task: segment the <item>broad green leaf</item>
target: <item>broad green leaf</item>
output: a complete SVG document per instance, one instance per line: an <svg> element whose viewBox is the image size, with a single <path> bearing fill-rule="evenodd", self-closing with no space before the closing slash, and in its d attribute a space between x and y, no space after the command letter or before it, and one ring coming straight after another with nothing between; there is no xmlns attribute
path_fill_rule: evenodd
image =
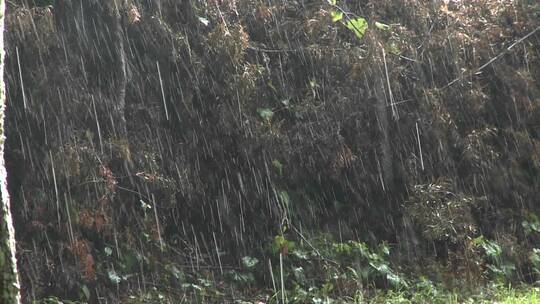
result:
<svg viewBox="0 0 540 304"><path fill-rule="evenodd" d="M129 250L122 255L121 260L122 261L121 266L123 266L123 270L129 272L133 270L139 263L143 262L143 258L136 252L132 250Z"/></svg>
<svg viewBox="0 0 540 304"><path fill-rule="evenodd" d="M278 190L278 196L280 200L285 206L289 206L290 202L290 198L287 192L287 191L280 190L279 192Z"/></svg>
<svg viewBox="0 0 540 304"><path fill-rule="evenodd" d="M248 274L238 272L234 270L228 272L228 276L230 276L232 280L242 283L248 283L253 282L255 278L254 277L252 273L246 273Z"/></svg>
<svg viewBox="0 0 540 304"><path fill-rule="evenodd" d="M397 43L395 42L390 42L388 46L388 51L392 54L396 55L400 55L401 53L401 51Z"/></svg>
<svg viewBox="0 0 540 304"><path fill-rule="evenodd" d="M360 39L364 36L365 32L368 28L368 24L365 18L360 17L358 18L349 20L346 24L347 28L354 32L356 36Z"/></svg>
<svg viewBox="0 0 540 304"><path fill-rule="evenodd" d="M198 17L199 21L202 23L206 26L208 26L209 22L209 20L203 17Z"/></svg>
<svg viewBox="0 0 540 304"><path fill-rule="evenodd" d="M104 251L107 256L111 256L113 251L112 250L110 247L106 247L105 246Z"/></svg>
<svg viewBox="0 0 540 304"><path fill-rule="evenodd" d="M380 245L379 248L382 253L387 256L390 254L390 250L387 244L384 243Z"/></svg>
<svg viewBox="0 0 540 304"><path fill-rule="evenodd" d="M90 300L90 296L91 296L89 288L85 285L83 285L81 290L83 294L84 295L86 300Z"/></svg>
<svg viewBox="0 0 540 304"><path fill-rule="evenodd" d="M260 261L256 258L248 256L246 256L242 258L242 264L247 268L252 268L256 266L259 262Z"/></svg>
<svg viewBox="0 0 540 304"><path fill-rule="evenodd" d="M107 272L109 280L113 283L118 284L120 283L122 279L121 278L116 272L114 269L109 269Z"/></svg>
<svg viewBox="0 0 540 304"><path fill-rule="evenodd" d="M296 279L300 282L305 282L306 279L304 269L301 267L293 267L293 273Z"/></svg>
<svg viewBox="0 0 540 304"><path fill-rule="evenodd" d="M303 260L308 260L309 258L309 252L299 249L297 249L292 252L292 254L297 258Z"/></svg>
<svg viewBox="0 0 540 304"><path fill-rule="evenodd" d="M172 275L178 280L184 280L185 278L185 274L174 265L170 264L166 266L166 268L170 273Z"/></svg>
<svg viewBox="0 0 540 304"><path fill-rule="evenodd" d="M530 253L529 258L534 267L534 270L538 273L540 273L540 249L534 248L532 252Z"/></svg>
<svg viewBox="0 0 540 304"><path fill-rule="evenodd" d="M329 4L334 5L336 5L337 1L338 0L327 0Z"/></svg>
<svg viewBox="0 0 540 304"><path fill-rule="evenodd" d="M148 204L142 200L140 200L141 207L146 211L147 209L151 209L153 207L149 204Z"/></svg>
<svg viewBox="0 0 540 304"><path fill-rule="evenodd" d="M185 283L180 286L185 289L190 289L196 291L203 291L203 287L200 286L192 283Z"/></svg>
<svg viewBox="0 0 540 304"><path fill-rule="evenodd" d="M398 275L392 272L386 273L386 275L387 280L393 285L396 286L408 287L408 283L402 278Z"/></svg>
<svg viewBox="0 0 540 304"><path fill-rule="evenodd" d="M279 235L274 238L274 241L272 245L272 251L276 254L283 251L290 252L288 251L294 252L295 244L293 241L289 241L284 237Z"/></svg>
<svg viewBox="0 0 540 304"><path fill-rule="evenodd" d="M270 121L272 118L274 114L273 110L268 108L259 108L257 111L259 115L263 120Z"/></svg>
<svg viewBox="0 0 540 304"><path fill-rule="evenodd" d="M337 11L332 11L331 14L332 20L333 22L337 22L343 19L343 12Z"/></svg>
<svg viewBox="0 0 540 304"><path fill-rule="evenodd" d="M272 165L276 168L279 173L279 175L283 175L283 164L278 160L273 160L272 163Z"/></svg>

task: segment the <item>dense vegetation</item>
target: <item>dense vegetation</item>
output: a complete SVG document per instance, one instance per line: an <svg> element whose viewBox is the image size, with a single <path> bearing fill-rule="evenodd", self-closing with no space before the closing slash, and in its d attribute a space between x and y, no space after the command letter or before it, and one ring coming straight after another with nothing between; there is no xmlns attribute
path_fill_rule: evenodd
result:
<svg viewBox="0 0 540 304"><path fill-rule="evenodd" d="M540 277L540 4L535 0L398 1L394 0L332 1L238 0L192 1L164 0L66 0L44 1L16 0L8 2L6 79L9 106L7 116L7 160L24 300L55 304L60 299L84 302L161 303L270 303L453 302L503 298L514 291L527 302L539 300L538 290L516 291L509 285L532 284Z"/></svg>

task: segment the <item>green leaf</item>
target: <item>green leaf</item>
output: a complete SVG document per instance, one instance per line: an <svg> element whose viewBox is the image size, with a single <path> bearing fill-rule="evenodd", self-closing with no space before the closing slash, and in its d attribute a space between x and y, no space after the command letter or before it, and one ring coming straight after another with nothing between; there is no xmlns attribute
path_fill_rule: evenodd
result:
<svg viewBox="0 0 540 304"><path fill-rule="evenodd" d="M128 272L133 271L138 264L142 262L143 262L143 258L136 252L132 250L123 253L121 258L121 262L122 270Z"/></svg>
<svg viewBox="0 0 540 304"><path fill-rule="evenodd" d="M298 282L304 282L306 281L305 272L304 274L304 269L301 267L293 267L293 273L295 277Z"/></svg>
<svg viewBox="0 0 540 304"><path fill-rule="evenodd" d="M287 192L288 191L279 190L278 192L278 196L280 200L285 206L289 206L290 204L290 198Z"/></svg>
<svg viewBox="0 0 540 304"><path fill-rule="evenodd" d="M105 246L104 251L107 256L111 256L113 251L112 250L110 247L106 247Z"/></svg>
<svg viewBox="0 0 540 304"><path fill-rule="evenodd" d="M296 244L292 241L287 240L284 236L279 235L274 238L274 241L272 245L272 252L276 254L284 250L294 252L295 245Z"/></svg>
<svg viewBox="0 0 540 304"><path fill-rule="evenodd" d="M248 274L238 272L234 270L230 271L227 274L233 281L241 283L249 283L254 281L255 279L252 273L246 273Z"/></svg>
<svg viewBox="0 0 540 304"><path fill-rule="evenodd" d="M259 262L260 261L256 258L248 256L246 256L242 258L242 264L247 268L252 268L256 266Z"/></svg>
<svg viewBox="0 0 540 304"><path fill-rule="evenodd" d="M299 249L295 249L292 253L295 257L301 260L308 260L309 258L309 252L304 250Z"/></svg>
<svg viewBox="0 0 540 304"><path fill-rule="evenodd" d="M203 17L198 17L199 21L202 23L206 26L208 26L209 22L209 20Z"/></svg>
<svg viewBox="0 0 540 304"><path fill-rule="evenodd" d="M333 22L337 22L343 19L343 12L337 11L332 11L331 14L332 20Z"/></svg>
<svg viewBox="0 0 540 304"><path fill-rule="evenodd" d="M390 250L387 244L385 243L384 243L380 245L379 248L382 253L387 256L390 254Z"/></svg>
<svg viewBox="0 0 540 304"><path fill-rule="evenodd" d="M121 278L116 272L114 269L109 269L107 272L109 280L114 283L117 284L119 284L120 283L122 279Z"/></svg>
<svg viewBox="0 0 540 304"><path fill-rule="evenodd" d="M386 24L378 22L375 22L375 25L378 29L383 30L389 30L390 28L390 26Z"/></svg>
<svg viewBox="0 0 540 304"><path fill-rule="evenodd" d="M274 113L272 109L268 108L259 108L257 111L259 115L262 119L267 121L268 122L271 120L274 115Z"/></svg>
<svg viewBox="0 0 540 304"><path fill-rule="evenodd" d="M283 175L283 164L278 160L273 160L272 163L272 165L276 168L279 173L279 175Z"/></svg>
<svg viewBox="0 0 540 304"><path fill-rule="evenodd" d="M368 24L365 18L360 17L358 18L349 20L346 24L346 27L352 31L353 31L356 36L360 39L363 37L368 27Z"/></svg>
<svg viewBox="0 0 540 304"><path fill-rule="evenodd" d="M329 4L334 5L336 5L337 1L338 0L327 0Z"/></svg>
<svg viewBox="0 0 540 304"><path fill-rule="evenodd" d="M530 253L529 258L530 262L533 264L534 270L538 273L540 273L540 249L534 248L532 252Z"/></svg>
<svg viewBox="0 0 540 304"><path fill-rule="evenodd" d="M140 200L141 207L142 207L145 212L147 209L151 209L153 207L149 204L148 204L142 200Z"/></svg>
<svg viewBox="0 0 540 304"><path fill-rule="evenodd" d="M390 273L386 273L386 277L389 282L393 285L395 286L399 286L408 287L408 285L406 281L398 275L392 272L388 272Z"/></svg>
<svg viewBox="0 0 540 304"><path fill-rule="evenodd" d="M396 55L400 55L402 52L399 46L396 42L392 42L388 44L388 51L392 54Z"/></svg>
<svg viewBox="0 0 540 304"><path fill-rule="evenodd" d="M83 294L84 295L86 300L90 300L90 296L91 296L89 288L85 285L83 285L81 290Z"/></svg>
<svg viewBox="0 0 540 304"><path fill-rule="evenodd" d="M184 280L185 278L185 274L174 265L170 264L166 266L166 268L170 273L172 275L178 280Z"/></svg>

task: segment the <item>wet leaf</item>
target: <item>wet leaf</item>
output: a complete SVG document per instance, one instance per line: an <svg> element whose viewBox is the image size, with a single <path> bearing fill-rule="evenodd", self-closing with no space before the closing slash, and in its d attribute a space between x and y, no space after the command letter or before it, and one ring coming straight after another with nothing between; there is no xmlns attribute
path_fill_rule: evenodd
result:
<svg viewBox="0 0 540 304"><path fill-rule="evenodd" d="M114 269L109 269L107 272L108 277L111 282L117 284L119 284L120 283L122 279L117 273Z"/></svg>
<svg viewBox="0 0 540 304"><path fill-rule="evenodd" d="M278 171L279 175L283 175L283 164L278 160L274 160L273 159L272 164L277 171Z"/></svg>
<svg viewBox="0 0 540 304"><path fill-rule="evenodd" d="M332 11L331 14L332 20L333 22L337 22L343 19L343 12L336 11Z"/></svg>
<svg viewBox="0 0 540 304"><path fill-rule="evenodd" d="M86 300L90 300L90 296L91 296L89 288L85 285L83 285L81 289L82 292Z"/></svg>
<svg viewBox="0 0 540 304"><path fill-rule="evenodd" d="M386 24L378 22L375 22L375 27L381 30L389 30L390 28L390 26Z"/></svg>
<svg viewBox="0 0 540 304"><path fill-rule="evenodd" d="M271 120L274 115L274 113L272 109L268 108L259 108L257 111L260 117L264 120L268 122Z"/></svg>
<svg viewBox="0 0 540 304"><path fill-rule="evenodd" d="M346 24L347 28L351 30L359 39L363 38L364 34L368 27L368 24L365 18L360 17L358 18L349 20Z"/></svg>
<svg viewBox="0 0 540 304"><path fill-rule="evenodd" d="M256 266L259 262L260 261L256 258L248 256L246 256L242 258L242 264L247 268L252 268Z"/></svg>
<svg viewBox="0 0 540 304"><path fill-rule="evenodd" d="M209 24L209 20L203 17L198 17L198 20L203 24L206 26L210 25Z"/></svg>

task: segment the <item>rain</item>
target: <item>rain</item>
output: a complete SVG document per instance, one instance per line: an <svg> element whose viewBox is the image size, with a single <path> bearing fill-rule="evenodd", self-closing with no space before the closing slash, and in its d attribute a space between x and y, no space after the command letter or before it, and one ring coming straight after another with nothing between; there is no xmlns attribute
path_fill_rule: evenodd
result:
<svg viewBox="0 0 540 304"><path fill-rule="evenodd" d="M17 267L22 303L247 303L258 304L315 303L501 303L522 297L524 303L540 302L540 80L540 3L526 0L445 1L259 0L6 0L5 29L5 159L16 246Z"/></svg>

